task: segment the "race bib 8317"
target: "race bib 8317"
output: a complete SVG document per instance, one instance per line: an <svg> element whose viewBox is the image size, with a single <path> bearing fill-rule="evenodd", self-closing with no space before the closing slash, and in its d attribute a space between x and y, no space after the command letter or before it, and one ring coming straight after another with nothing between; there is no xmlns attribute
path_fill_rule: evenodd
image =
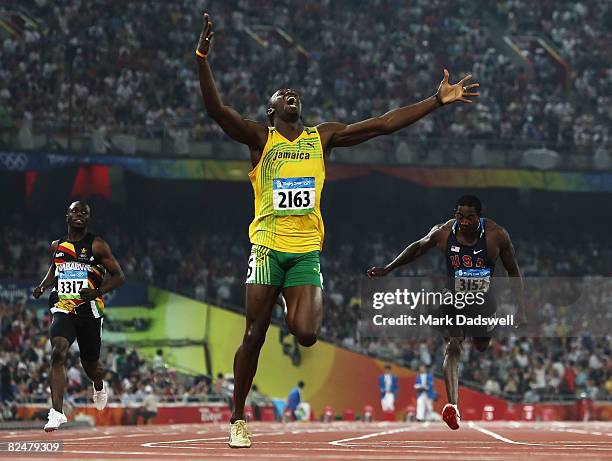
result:
<svg viewBox="0 0 612 461"><path fill-rule="evenodd" d="M277 178L273 179L273 204L276 215L303 215L314 211L316 193L314 177L294 177L292 178Z"/></svg>
<svg viewBox="0 0 612 461"><path fill-rule="evenodd" d="M57 289L60 299L76 299L80 298L79 293L80 289L83 288L88 287L88 279L86 270L67 270L58 272L58 284Z"/></svg>

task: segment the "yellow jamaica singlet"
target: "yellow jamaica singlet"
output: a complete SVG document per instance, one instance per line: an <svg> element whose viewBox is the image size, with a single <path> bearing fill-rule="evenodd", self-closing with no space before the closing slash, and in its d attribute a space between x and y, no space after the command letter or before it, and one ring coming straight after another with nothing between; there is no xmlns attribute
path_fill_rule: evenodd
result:
<svg viewBox="0 0 612 461"><path fill-rule="evenodd" d="M325 169L322 144L317 128L307 126L296 140L291 142L284 137L273 127L268 127L268 138L259 162L248 175L254 191L255 205L254 218L249 228L249 234L251 243L282 252L299 253L321 250L324 236L324 227L320 209L320 202L325 176Z"/></svg>

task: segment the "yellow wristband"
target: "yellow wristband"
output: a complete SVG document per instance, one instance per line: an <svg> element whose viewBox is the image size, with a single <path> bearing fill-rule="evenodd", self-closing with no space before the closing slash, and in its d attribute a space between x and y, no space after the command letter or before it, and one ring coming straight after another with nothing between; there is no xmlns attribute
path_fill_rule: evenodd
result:
<svg viewBox="0 0 612 461"><path fill-rule="evenodd" d="M203 53L196 49L195 52L196 55L202 58L206 58L208 56L204 54Z"/></svg>

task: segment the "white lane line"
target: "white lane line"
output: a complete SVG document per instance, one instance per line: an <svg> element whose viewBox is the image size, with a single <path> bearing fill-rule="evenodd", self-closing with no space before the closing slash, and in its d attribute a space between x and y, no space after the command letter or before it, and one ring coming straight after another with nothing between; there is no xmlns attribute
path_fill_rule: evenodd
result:
<svg viewBox="0 0 612 461"><path fill-rule="evenodd" d="M589 431L577 429L565 428L557 428L556 431L574 433L586 435L596 435L600 436L605 434L602 433L597 431Z"/></svg>
<svg viewBox="0 0 612 461"><path fill-rule="evenodd" d="M547 447L548 449L579 450L586 448L591 448L592 450L603 451L612 451L612 448L601 448L589 441L567 444L568 442L537 443L514 441L494 432L479 426L471 421L467 423L469 427L505 443L517 445L530 446L538 446ZM588 434L590 433L586 432L584 433ZM582 443L579 446L578 443Z"/></svg>
<svg viewBox="0 0 612 461"><path fill-rule="evenodd" d="M195 457L194 453L156 453L133 451L112 452L91 450L64 450L64 453L85 454L110 455L125 455L142 456L146 455L151 459L177 456L190 457L190 459L209 459L210 454L205 454ZM309 459L325 459L350 460L389 460L397 461L399 455L379 454L374 458L370 455L360 455L354 454L351 450L350 454L326 454L319 457ZM262 454L250 459L262 459L279 458L303 460L303 455L284 453L273 453L268 454ZM237 458L244 459L246 454L235 452L218 452L213 455L215 459L224 458ZM428 455L418 450L419 456L414 458L406 458L402 457L402 459L416 459L423 460L428 459L440 461L440 454ZM497 460L502 461L507 459L507 457L501 456L491 456L471 455L469 459L480 460ZM448 452L449 459L455 459L456 452Z"/></svg>
<svg viewBox="0 0 612 461"><path fill-rule="evenodd" d="M407 450L385 451L382 455L380 450L355 450L349 449L340 451L332 448L324 449L322 448L315 451L327 451L327 453L318 455L315 457L304 458L302 453L272 452L257 454L264 459L279 458L316 459L345 459L343 460L364 459L368 460L377 459L389 459L398 460L398 454L414 453L419 455L419 459L423 459L428 455L421 450ZM155 452L133 451L113 451L91 450L63 450L64 453L85 454L118 455L136 455L140 456L145 455L149 457L180 456L192 458L197 455L191 452L187 453L183 452ZM244 453L228 449L227 451L220 451L216 448L210 447L203 450L217 450L217 452L212 455L216 458L225 457L238 457L244 460ZM440 459L440 456L447 455L457 455L457 451L437 451L432 459ZM493 458L489 455L477 455L469 457L472 459L501 459L506 460L506 457ZM375 458L367 454L358 455L357 452L368 453L377 453ZM200 455L205 458L209 457L210 453ZM258 459L257 456L251 459ZM311 452L314 450L306 450Z"/></svg>
<svg viewBox="0 0 612 461"><path fill-rule="evenodd" d="M376 432L360 436L347 438L333 441L330 441L329 444L337 446L346 446L345 443L357 440L362 440L379 436L399 433L406 432L413 430L415 428L412 426L407 427L401 428L384 431Z"/></svg>
<svg viewBox="0 0 612 461"><path fill-rule="evenodd" d="M167 448L190 449L194 447L181 447L176 445L183 444L188 445L210 443L220 443L219 440L224 441L228 438L226 436L217 437L163 441L158 441L141 444L142 448L164 448L165 444ZM360 436L329 442L331 444L337 446L345 446L341 444L354 440L361 440L379 436L409 431L417 429L424 429L431 424L427 422L417 427L413 425L401 428L367 434ZM310 433L333 432L338 432L339 428L337 425L335 428L329 427L323 427L312 429L301 428L288 431L286 430L275 432L262 432L254 434L253 437L269 436L274 435L299 434ZM423 448L440 448L438 447L423 446ZM347 430L351 427L352 426L347 426ZM409 440L403 443L410 443Z"/></svg>
<svg viewBox="0 0 612 461"><path fill-rule="evenodd" d="M193 453L180 453L182 452L172 453L167 452L163 453L159 452L135 451L113 451L109 450L105 451L101 450L65 450L65 449L61 452L65 453L82 454L94 454L111 456L116 455L133 455L153 457L164 456L189 456L193 457ZM204 448L203 446L202 450L212 450L216 448Z"/></svg>
<svg viewBox="0 0 612 461"><path fill-rule="evenodd" d="M114 438L117 436L115 435L102 435L104 436L89 437L85 437L70 439L62 439L63 443L68 443L76 441L83 441L98 440L105 439Z"/></svg>
<svg viewBox="0 0 612 461"><path fill-rule="evenodd" d="M144 443L140 445L144 448L162 448L164 444L178 444L182 443L203 442L217 440L227 439L227 435L222 437L209 438L187 439L183 440L163 441L159 441ZM168 447L171 448L173 447Z"/></svg>
<svg viewBox="0 0 612 461"><path fill-rule="evenodd" d="M191 439L183 440L159 441L145 443L140 445L144 448L164 448L162 444L168 445L172 444L173 445L184 443L197 442L204 443L209 442L213 443L219 440L227 441L229 436L225 435L223 436L208 438ZM287 431L279 431L277 432L272 432L253 434L252 437L257 437L269 435L284 435L288 433ZM186 448L182 447L170 446L169 448Z"/></svg>
<svg viewBox="0 0 612 461"><path fill-rule="evenodd" d="M471 421L469 421L467 426L487 435L505 443L518 445L537 446L549 446L548 444L532 443L514 441L494 432L484 428L477 425Z"/></svg>

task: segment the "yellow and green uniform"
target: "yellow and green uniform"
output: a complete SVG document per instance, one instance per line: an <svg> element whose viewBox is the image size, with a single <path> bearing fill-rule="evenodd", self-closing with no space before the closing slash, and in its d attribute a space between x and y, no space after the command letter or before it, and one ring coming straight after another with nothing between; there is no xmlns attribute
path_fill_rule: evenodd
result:
<svg viewBox="0 0 612 461"><path fill-rule="evenodd" d="M82 288L99 288L106 272L105 268L98 262L93 254L93 241L96 236L88 232L81 240L74 242L64 239L60 240L54 255L55 272L56 282L54 290L58 293L58 300L51 308L52 313L60 312L84 317L97 318L102 317L104 313L104 301L101 296L89 302L82 301L78 292Z"/></svg>
<svg viewBox="0 0 612 461"><path fill-rule="evenodd" d="M322 286L319 258L324 236L324 227L320 209L320 201L325 178L325 169L322 145L318 129L307 126L296 140L290 142L273 127L269 127L268 138L258 163L249 174L255 197L255 209L254 218L249 228L250 241L253 245L247 276L247 283L265 284L282 286L311 285Z"/></svg>

